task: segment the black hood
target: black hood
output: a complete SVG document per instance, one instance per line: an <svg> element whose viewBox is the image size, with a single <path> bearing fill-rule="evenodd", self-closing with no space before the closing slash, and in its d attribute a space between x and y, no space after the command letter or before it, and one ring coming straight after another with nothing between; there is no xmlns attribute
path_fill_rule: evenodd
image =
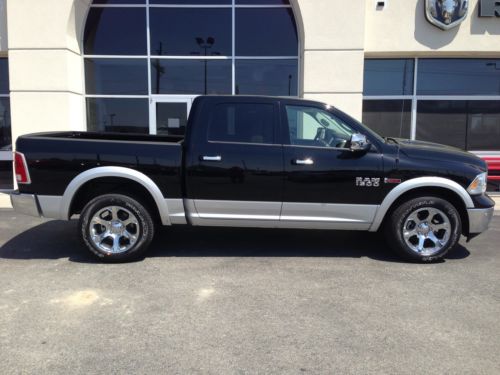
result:
<svg viewBox="0 0 500 375"><path fill-rule="evenodd" d="M397 139L400 152L411 158L435 161L442 161L465 163L477 167L483 171L487 171L487 167L486 162L472 153L450 146L435 143L404 139Z"/></svg>

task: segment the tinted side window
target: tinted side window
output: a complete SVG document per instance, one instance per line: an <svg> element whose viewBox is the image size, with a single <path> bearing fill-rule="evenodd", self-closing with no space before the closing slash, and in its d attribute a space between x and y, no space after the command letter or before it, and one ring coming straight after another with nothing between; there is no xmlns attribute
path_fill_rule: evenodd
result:
<svg viewBox="0 0 500 375"><path fill-rule="evenodd" d="M274 107L272 104L250 103L226 103L215 106L210 120L208 130L208 141L253 143L263 143L270 144L274 143Z"/></svg>

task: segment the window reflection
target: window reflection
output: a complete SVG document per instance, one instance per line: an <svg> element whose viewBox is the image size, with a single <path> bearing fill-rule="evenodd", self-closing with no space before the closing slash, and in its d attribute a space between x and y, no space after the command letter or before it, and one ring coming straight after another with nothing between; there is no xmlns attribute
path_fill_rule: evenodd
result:
<svg viewBox="0 0 500 375"><path fill-rule="evenodd" d="M411 138L411 100L365 100L363 103L363 123L382 136L405 138Z"/></svg>
<svg viewBox="0 0 500 375"><path fill-rule="evenodd" d="M414 59L365 59L364 78L364 95L413 95Z"/></svg>
<svg viewBox="0 0 500 375"><path fill-rule="evenodd" d="M88 15L84 36L84 52L88 55L147 55L146 30L146 8L91 8Z"/></svg>
<svg viewBox="0 0 500 375"><path fill-rule="evenodd" d="M130 133L138 133L145 134L149 133L149 99L110 98L87 98L87 123L89 131L125 132Z"/></svg>
<svg viewBox="0 0 500 375"><path fill-rule="evenodd" d="M298 42L297 31L294 18L293 13L291 8L237 8L236 13L236 56L296 56L298 53Z"/></svg>
<svg viewBox="0 0 500 375"><path fill-rule="evenodd" d="M12 148L11 130L10 109L10 102L9 97L0 97L0 151L10 151Z"/></svg>
<svg viewBox="0 0 500 375"><path fill-rule="evenodd" d="M188 56L197 55L216 55L229 56L232 54L231 23L231 9L227 8L218 9L206 8L151 8L150 13L151 43L151 55L158 55ZM200 47L199 38L206 40L210 37L213 42L209 50L207 51Z"/></svg>
<svg viewBox="0 0 500 375"><path fill-rule="evenodd" d="M86 91L89 94L112 95L148 95L147 76L147 59L92 59L86 58L85 63Z"/></svg>
<svg viewBox="0 0 500 375"><path fill-rule="evenodd" d="M176 60L155 59L151 61L152 89L154 94L231 94L231 83L232 69L231 60Z"/></svg>
<svg viewBox="0 0 500 375"><path fill-rule="evenodd" d="M298 96L297 90L298 60L236 60L236 94L245 95L253 95Z"/></svg>
<svg viewBox="0 0 500 375"><path fill-rule="evenodd" d="M6 58L0 58L0 94L9 94L9 76L8 59Z"/></svg>
<svg viewBox="0 0 500 375"><path fill-rule="evenodd" d="M419 61L417 93L420 95L500 95L500 59L421 59Z"/></svg>

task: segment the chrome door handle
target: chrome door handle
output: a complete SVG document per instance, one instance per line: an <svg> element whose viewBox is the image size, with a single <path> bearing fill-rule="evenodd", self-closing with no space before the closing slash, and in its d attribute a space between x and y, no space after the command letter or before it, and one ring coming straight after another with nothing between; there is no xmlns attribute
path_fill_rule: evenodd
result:
<svg viewBox="0 0 500 375"><path fill-rule="evenodd" d="M205 161L218 162L222 161L222 157L219 155L215 155L217 156L201 156L201 160Z"/></svg>
<svg viewBox="0 0 500 375"><path fill-rule="evenodd" d="M314 164L314 160L310 158L305 158L307 159L295 159L293 162L293 164L300 165L312 165Z"/></svg>

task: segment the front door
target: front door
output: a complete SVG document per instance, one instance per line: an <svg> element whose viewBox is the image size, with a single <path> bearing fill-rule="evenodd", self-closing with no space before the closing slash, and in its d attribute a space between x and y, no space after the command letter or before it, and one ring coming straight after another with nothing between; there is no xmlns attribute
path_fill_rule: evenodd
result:
<svg viewBox="0 0 500 375"><path fill-rule="evenodd" d="M192 97L158 97L151 100L150 121L150 134L167 135L184 135L185 133L189 114L192 102Z"/></svg>
<svg viewBox="0 0 500 375"><path fill-rule="evenodd" d="M373 219L380 201L382 185L382 155L374 145L369 152L353 152L348 148L351 135L360 131L355 125L336 115L331 111L313 106L297 105L283 105L282 115L285 131L284 159L285 163L285 179L284 201L280 220L284 226L295 226L311 228L342 229L368 229Z"/></svg>

